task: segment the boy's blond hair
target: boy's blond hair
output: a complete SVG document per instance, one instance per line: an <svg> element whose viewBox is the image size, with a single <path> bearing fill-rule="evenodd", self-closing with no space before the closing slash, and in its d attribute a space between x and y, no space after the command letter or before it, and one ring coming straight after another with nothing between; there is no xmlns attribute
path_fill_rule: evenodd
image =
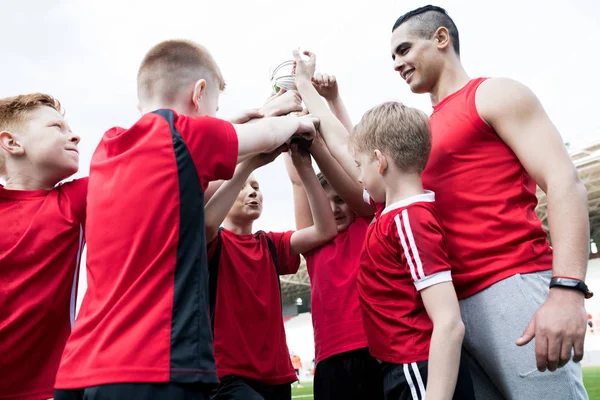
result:
<svg viewBox="0 0 600 400"><path fill-rule="evenodd" d="M218 66L206 48L191 41L185 40L168 40L155 45L145 56L138 71L137 80L138 97L139 101L154 99L168 102L175 101L177 96L183 88L200 79L214 79L222 91L225 87L225 82Z"/></svg>
<svg viewBox="0 0 600 400"><path fill-rule="evenodd" d="M356 125L350 138L350 142L355 151L365 152L372 152L377 149L391 157L394 163L401 171L421 173L426 166L431 149L431 136L428 117L425 113L415 108L408 107L399 102L392 101L381 104L367 111L363 116L360 122Z"/></svg>
<svg viewBox="0 0 600 400"><path fill-rule="evenodd" d="M50 95L41 93L33 93L29 94L15 96L0 99L0 132L5 131L13 131L22 129L26 123L31 112L37 108L43 106L52 108L62 115L64 114L62 107L59 101ZM6 160L4 152L0 151L0 177L4 177L6 173L5 164Z"/></svg>

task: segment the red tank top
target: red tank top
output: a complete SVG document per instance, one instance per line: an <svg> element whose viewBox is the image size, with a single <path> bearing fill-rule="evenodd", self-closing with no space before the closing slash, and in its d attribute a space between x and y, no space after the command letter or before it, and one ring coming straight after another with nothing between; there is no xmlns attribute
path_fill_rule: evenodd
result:
<svg viewBox="0 0 600 400"><path fill-rule="evenodd" d="M445 230L452 271L453 279L459 298L466 298L509 276L551 269L552 265L552 251L535 209L537 204L536 185L513 152L479 115L475 103L475 95L478 87L487 78L478 78L470 81L461 89L445 98L436 106L430 118L432 137L432 150L428 165L423 174L424 187L435 192L437 205L441 213L443 226Z"/></svg>

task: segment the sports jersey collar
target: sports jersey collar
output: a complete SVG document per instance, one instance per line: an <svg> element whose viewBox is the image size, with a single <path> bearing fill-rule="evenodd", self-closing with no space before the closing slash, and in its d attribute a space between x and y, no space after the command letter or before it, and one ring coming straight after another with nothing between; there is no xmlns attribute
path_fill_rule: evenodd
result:
<svg viewBox="0 0 600 400"><path fill-rule="evenodd" d="M388 206L382 211L381 215L382 215L395 209L401 208L417 202L435 202L435 193L429 190L425 190L423 194L415 195L400 201L392 204Z"/></svg>

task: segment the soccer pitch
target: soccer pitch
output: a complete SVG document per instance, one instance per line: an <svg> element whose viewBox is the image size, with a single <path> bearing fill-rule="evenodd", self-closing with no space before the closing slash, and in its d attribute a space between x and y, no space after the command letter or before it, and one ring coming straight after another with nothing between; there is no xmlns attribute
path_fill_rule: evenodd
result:
<svg viewBox="0 0 600 400"><path fill-rule="evenodd" d="M600 367L587 367L583 369L584 384L587 390L590 400L600 400ZM312 382L302 382L302 388L297 388L295 383L292 388L292 399L313 400L313 386Z"/></svg>

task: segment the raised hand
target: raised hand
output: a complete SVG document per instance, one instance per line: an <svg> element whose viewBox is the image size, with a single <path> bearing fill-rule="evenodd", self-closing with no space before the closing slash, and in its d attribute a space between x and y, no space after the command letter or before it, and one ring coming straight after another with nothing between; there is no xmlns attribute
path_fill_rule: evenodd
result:
<svg viewBox="0 0 600 400"><path fill-rule="evenodd" d="M243 124L248 122L253 119L258 118L262 118L264 115L264 113L257 109L250 109L241 112L234 116L229 119L230 122L234 124Z"/></svg>
<svg viewBox="0 0 600 400"><path fill-rule="evenodd" d="M293 164L299 173L310 169L312 172L312 164L311 157L310 153L306 150L299 147L297 143L291 143L289 153L290 154Z"/></svg>
<svg viewBox="0 0 600 400"><path fill-rule="evenodd" d="M297 91L290 91L282 90L270 97L260 110L266 117L273 117L286 115L292 112L300 112L303 110L301 98Z"/></svg>
<svg viewBox="0 0 600 400"><path fill-rule="evenodd" d="M284 144L272 152L268 153L264 153L258 154L254 156L249 160L248 160L251 164L253 169L257 169L270 163L274 161L279 155L288 150L288 145Z"/></svg>
<svg viewBox="0 0 600 400"><path fill-rule="evenodd" d="M294 64L295 76L296 81L304 79L310 81L315 73L316 63L316 55L309 51L303 51L302 55L303 54L309 57L309 60L304 60L298 51L294 49L293 54L295 62Z"/></svg>
<svg viewBox="0 0 600 400"><path fill-rule="evenodd" d="M316 73L312 80L313 85L319 94L324 98L329 101L335 100L339 95L338 86L337 81L335 76L326 74Z"/></svg>

